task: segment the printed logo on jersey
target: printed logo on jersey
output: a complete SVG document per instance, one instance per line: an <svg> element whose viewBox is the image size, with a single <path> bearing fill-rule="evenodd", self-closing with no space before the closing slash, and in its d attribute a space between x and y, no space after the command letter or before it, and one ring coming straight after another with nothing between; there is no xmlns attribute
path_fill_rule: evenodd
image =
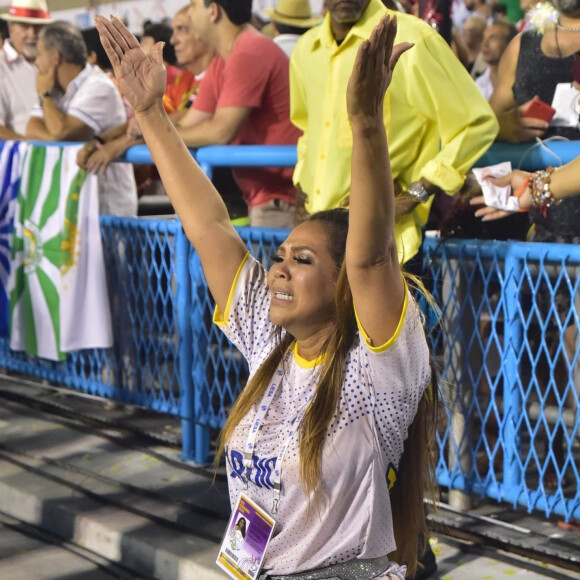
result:
<svg viewBox="0 0 580 580"><path fill-rule="evenodd" d="M272 473L276 462L276 457L264 458L254 455L252 461L252 467L249 479L252 483L261 488L274 489L273 483L271 480ZM238 477L242 479L246 472L246 469L243 464L243 456L241 452L231 450L230 455L230 464L232 468L231 477Z"/></svg>

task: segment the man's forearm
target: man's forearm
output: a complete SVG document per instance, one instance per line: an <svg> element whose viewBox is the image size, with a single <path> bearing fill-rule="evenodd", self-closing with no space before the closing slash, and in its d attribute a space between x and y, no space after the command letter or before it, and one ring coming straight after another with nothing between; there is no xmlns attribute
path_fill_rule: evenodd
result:
<svg viewBox="0 0 580 580"><path fill-rule="evenodd" d="M49 135L49 140L53 140L56 141L65 138L66 116L63 112L58 109L52 98L48 97L45 97L42 103L43 116L45 128Z"/></svg>
<svg viewBox="0 0 580 580"><path fill-rule="evenodd" d="M6 127L2 126L0 126L0 140L20 140L25 139L25 136L17 133Z"/></svg>
<svg viewBox="0 0 580 580"><path fill-rule="evenodd" d="M117 139L126 134L128 124L127 122L109 129L99 134L99 137L106 143Z"/></svg>
<svg viewBox="0 0 580 580"><path fill-rule="evenodd" d="M170 118L174 125L178 125L180 121L184 118L188 111L188 109L182 109L173 112L169 114L169 118Z"/></svg>
<svg viewBox="0 0 580 580"><path fill-rule="evenodd" d="M114 153L115 158L119 157L125 153L132 146L145 143L144 142L143 138L131 138L125 133L115 139L111 141L106 141L106 146L110 147L111 153Z"/></svg>
<svg viewBox="0 0 580 580"><path fill-rule="evenodd" d="M213 119L208 119L191 126L184 126L177 123L176 128L179 134L188 148L197 148L210 145L225 145L230 143L234 136L229 136L229 132L216 124Z"/></svg>
<svg viewBox="0 0 580 580"><path fill-rule="evenodd" d="M44 122L44 120L38 117L32 117L29 121L26 130L26 139L33 139L45 141L49 141L53 140L53 139Z"/></svg>
<svg viewBox="0 0 580 580"><path fill-rule="evenodd" d="M403 215L411 213L420 203L417 198L407 194L404 190L396 193L395 202L395 216ZM427 179L421 177L420 181L421 185L426 189L431 197L437 193L445 193L442 189L428 181Z"/></svg>

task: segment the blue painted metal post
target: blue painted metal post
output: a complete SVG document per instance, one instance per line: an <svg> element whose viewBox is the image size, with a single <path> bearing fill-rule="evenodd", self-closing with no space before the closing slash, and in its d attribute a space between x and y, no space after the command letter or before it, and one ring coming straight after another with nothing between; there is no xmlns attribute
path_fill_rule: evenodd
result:
<svg viewBox="0 0 580 580"><path fill-rule="evenodd" d="M179 340L179 350L180 414L182 429L182 460L195 460L194 453L195 440L194 417L194 386L191 372L192 366L192 336L190 320L191 304L191 282L188 267L189 256L191 247L182 227L178 227L176 243L176 294Z"/></svg>
<svg viewBox="0 0 580 580"><path fill-rule="evenodd" d="M209 344L205 329L205 322L204 297L207 292L205 279L198 254L192 250L190 257L190 275L192 282L192 301L189 321L192 333L193 357L191 372L193 379L194 390L193 404L195 439L194 461L199 464L206 464L210 462L210 432L206 421L202 421L204 409L204 399L207 395L208 367L207 355Z"/></svg>
<svg viewBox="0 0 580 580"><path fill-rule="evenodd" d="M522 409L522 395L519 386L519 366L518 355L521 351L523 336L520 313L520 283L522 272L521 258L515 253L513 243L507 249L505 260L504 343L503 363L504 373L504 438L503 482L502 486L504 496L515 499L522 482L522 474L521 463L518 456L520 447L520 436L517 424L521 417Z"/></svg>

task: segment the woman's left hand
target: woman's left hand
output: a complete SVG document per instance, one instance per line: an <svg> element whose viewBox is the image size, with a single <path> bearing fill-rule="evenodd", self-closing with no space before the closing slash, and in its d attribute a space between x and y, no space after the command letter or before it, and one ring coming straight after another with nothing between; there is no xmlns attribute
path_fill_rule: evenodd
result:
<svg viewBox="0 0 580 580"><path fill-rule="evenodd" d="M347 110L351 123L374 121L378 118L382 118L383 104L385 93L391 81L393 71L401 54L412 47L412 43L405 42L393 46L397 30L397 21L395 16L386 15L374 29L369 40L363 42L359 48L352 73L347 88Z"/></svg>
<svg viewBox="0 0 580 580"><path fill-rule="evenodd" d="M519 200L520 211L528 211L532 206L532 200L530 188L526 181L529 176L528 172L518 170L514 170L507 175L495 178L491 177L484 178L498 187L502 187L511 186L511 195L517 196ZM481 217L483 221L490 221L503 218L513 214L512 212L491 207L485 205L485 200L483 194L470 200L470 205L484 205L484 207L478 209L474 212L476 217Z"/></svg>

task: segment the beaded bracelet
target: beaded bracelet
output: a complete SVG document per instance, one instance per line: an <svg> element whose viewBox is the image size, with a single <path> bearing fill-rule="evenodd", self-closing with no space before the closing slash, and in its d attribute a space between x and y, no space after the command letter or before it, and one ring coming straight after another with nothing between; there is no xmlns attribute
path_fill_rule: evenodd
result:
<svg viewBox="0 0 580 580"><path fill-rule="evenodd" d="M556 200L550 188L551 178L554 168L550 166L543 170L534 172L531 177L531 187L532 205L540 211L541 215L545 218L547 215L547 209L553 205L557 205L561 200Z"/></svg>

